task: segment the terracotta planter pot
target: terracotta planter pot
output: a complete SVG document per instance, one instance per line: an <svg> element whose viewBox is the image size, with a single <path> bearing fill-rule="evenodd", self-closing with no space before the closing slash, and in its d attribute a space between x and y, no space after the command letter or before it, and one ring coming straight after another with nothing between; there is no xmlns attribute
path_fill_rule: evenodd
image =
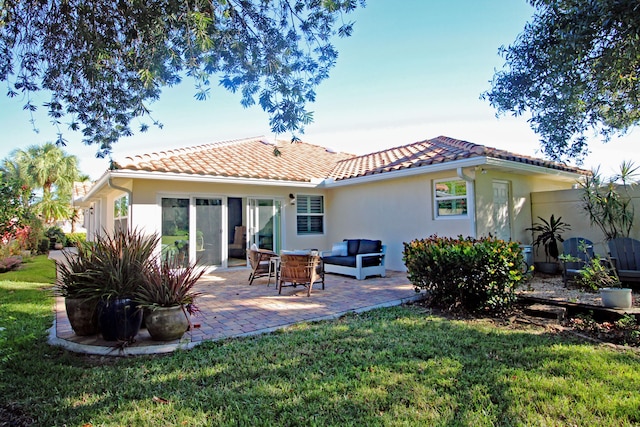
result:
<svg viewBox="0 0 640 427"><path fill-rule="evenodd" d="M623 309L632 308L632 290L629 288L601 288L600 293L602 301L603 306L605 307Z"/></svg>
<svg viewBox="0 0 640 427"><path fill-rule="evenodd" d="M97 305L97 301L93 300L93 301L82 298L65 298L65 306L68 320L75 334L79 336L85 336L97 334L98 330Z"/></svg>
<svg viewBox="0 0 640 427"><path fill-rule="evenodd" d="M158 341L170 341L180 339L187 330L189 326L189 320L186 315L182 306L176 306L172 307L162 307L145 311L145 323L148 331L152 339Z"/></svg>

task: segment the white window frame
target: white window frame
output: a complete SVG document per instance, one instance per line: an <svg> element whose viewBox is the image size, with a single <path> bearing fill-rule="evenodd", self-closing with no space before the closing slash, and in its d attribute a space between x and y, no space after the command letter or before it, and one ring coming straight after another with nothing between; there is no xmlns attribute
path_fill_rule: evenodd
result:
<svg viewBox="0 0 640 427"><path fill-rule="evenodd" d="M325 202L324 195L304 194L296 194L296 234L299 236L310 236L325 235ZM298 228L298 222L301 217L307 218L312 217L321 217L322 231L313 231L305 232L301 233ZM300 202L303 199L307 199L310 201L311 198L320 198L321 204L321 212L310 212L310 209L307 209L307 212L299 212ZM310 202L306 205L310 208Z"/></svg>
<svg viewBox="0 0 640 427"><path fill-rule="evenodd" d="M456 177L447 178L435 180L433 182L433 210L435 219L456 219L469 218L471 206L472 206L470 198L472 193L472 190L469 182L456 176ZM440 202L450 200L466 200L466 213L462 214L441 215L439 211L439 202ZM466 194L464 195L438 195L437 188L438 184L444 182L461 182L465 184Z"/></svg>

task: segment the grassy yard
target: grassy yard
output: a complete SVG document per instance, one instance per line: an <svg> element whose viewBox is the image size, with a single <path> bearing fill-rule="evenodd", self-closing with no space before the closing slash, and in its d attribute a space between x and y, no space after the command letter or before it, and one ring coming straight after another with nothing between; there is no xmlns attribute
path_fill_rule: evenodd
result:
<svg viewBox="0 0 640 427"><path fill-rule="evenodd" d="M45 426L122 425L134 426L161 425L170 426L234 425L377 426L387 425L420 426L575 426L627 426L640 425L640 355L633 351L622 351L545 332L540 329L508 329L489 321L453 321L434 316L416 306L382 309L333 321L305 324L264 336L204 344L190 351L155 357L112 358L80 356L46 345L46 332L52 321L52 302L49 284L7 281L0 275L0 420L11 420Z"/></svg>

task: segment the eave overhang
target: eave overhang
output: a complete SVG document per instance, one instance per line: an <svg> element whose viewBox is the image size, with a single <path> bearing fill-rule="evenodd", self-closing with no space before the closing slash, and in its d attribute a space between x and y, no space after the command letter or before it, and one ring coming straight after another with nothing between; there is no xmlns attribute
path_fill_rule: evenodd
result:
<svg viewBox="0 0 640 427"><path fill-rule="evenodd" d="M569 182L577 182L584 174L536 165L489 157L475 157L464 159L444 162L377 173L338 180L327 179L324 183L324 187L328 188L369 183L384 180L402 178L445 171L454 171L460 168L478 168L493 169L513 173L529 175L538 175L551 176L562 181Z"/></svg>
<svg viewBox="0 0 640 427"><path fill-rule="evenodd" d="M86 195L80 201L86 201L96 197L104 189L108 187L109 179L144 179L148 180L182 182L246 185L309 188L316 188L321 186L324 180L320 179L309 181L299 181L255 178L239 177L225 177L177 173L141 171L123 170L108 171L100 178Z"/></svg>

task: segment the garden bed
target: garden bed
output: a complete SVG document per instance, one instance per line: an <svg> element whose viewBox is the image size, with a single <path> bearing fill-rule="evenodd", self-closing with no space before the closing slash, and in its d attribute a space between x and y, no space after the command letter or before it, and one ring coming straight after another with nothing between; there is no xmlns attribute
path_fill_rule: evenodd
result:
<svg viewBox="0 0 640 427"><path fill-rule="evenodd" d="M598 307L602 306L600 294L596 292L591 292L578 288L570 282L567 287L564 287L562 277L558 275L550 276L551 275L536 274L533 278L517 290L518 296L545 299L550 301L565 302L597 306ZM637 290L633 290L633 306L640 308L640 294Z"/></svg>

